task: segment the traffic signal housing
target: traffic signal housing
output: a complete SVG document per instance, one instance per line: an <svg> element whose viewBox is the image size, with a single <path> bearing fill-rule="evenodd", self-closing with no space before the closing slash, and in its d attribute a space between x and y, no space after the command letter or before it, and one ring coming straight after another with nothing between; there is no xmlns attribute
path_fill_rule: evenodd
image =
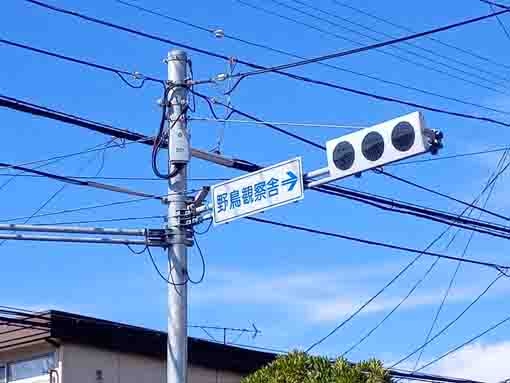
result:
<svg viewBox="0 0 510 383"><path fill-rule="evenodd" d="M333 180L356 174L394 162L428 152L435 154L442 146L442 140L443 136L441 132L426 128L422 113L416 112L381 123L326 142L329 176Z"/></svg>

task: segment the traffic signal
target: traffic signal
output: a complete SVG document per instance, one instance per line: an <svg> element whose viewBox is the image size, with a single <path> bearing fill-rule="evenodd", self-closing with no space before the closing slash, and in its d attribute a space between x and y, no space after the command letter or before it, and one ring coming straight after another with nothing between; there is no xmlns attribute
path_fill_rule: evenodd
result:
<svg viewBox="0 0 510 383"><path fill-rule="evenodd" d="M407 158L428 152L435 154L442 146L443 133L426 128L423 116L419 111L410 114L331 140L326 143L328 160L329 178L333 180L360 173L364 171Z"/></svg>

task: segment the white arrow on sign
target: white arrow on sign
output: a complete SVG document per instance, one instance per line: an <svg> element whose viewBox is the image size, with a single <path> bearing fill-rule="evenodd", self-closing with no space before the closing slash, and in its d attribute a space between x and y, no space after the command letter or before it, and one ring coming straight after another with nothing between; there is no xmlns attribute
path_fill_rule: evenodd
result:
<svg viewBox="0 0 510 383"><path fill-rule="evenodd" d="M236 219L303 199L304 192L302 162L300 157L298 157L222 183L212 186L213 210L213 221L215 225L226 223Z"/></svg>

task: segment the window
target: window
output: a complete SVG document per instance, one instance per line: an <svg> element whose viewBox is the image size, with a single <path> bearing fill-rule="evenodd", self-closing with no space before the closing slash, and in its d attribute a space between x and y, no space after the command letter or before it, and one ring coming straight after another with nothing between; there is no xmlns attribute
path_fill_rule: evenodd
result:
<svg viewBox="0 0 510 383"><path fill-rule="evenodd" d="M10 382L39 376L48 374L50 369L55 368L55 358L53 353L39 357L27 360L9 363L7 365L7 381ZM1 368L0 371L0 382L3 382L1 378ZM4 376L5 374L5 367L4 369Z"/></svg>
<svg viewBox="0 0 510 383"><path fill-rule="evenodd" d="M0 383L5 383L6 379L6 369L5 365L0 365Z"/></svg>

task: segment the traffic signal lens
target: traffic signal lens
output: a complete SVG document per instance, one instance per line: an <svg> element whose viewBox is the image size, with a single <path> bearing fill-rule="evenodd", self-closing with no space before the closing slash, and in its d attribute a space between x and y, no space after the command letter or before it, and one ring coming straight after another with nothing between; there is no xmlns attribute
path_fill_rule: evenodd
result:
<svg viewBox="0 0 510 383"><path fill-rule="evenodd" d="M343 141L338 143L335 148L333 152L333 161L336 167L341 170L347 170L354 164L355 154L353 146L347 141Z"/></svg>
<svg viewBox="0 0 510 383"><path fill-rule="evenodd" d="M409 122L403 121L397 124L393 129L391 137L393 146L398 150L402 152L409 150L414 144L415 140L415 132L413 127Z"/></svg>
<svg viewBox="0 0 510 383"><path fill-rule="evenodd" d="M362 142L362 152L365 157L366 158L371 161L375 161L379 159L382 155L384 151L384 140L380 133L374 132L369 132L364 138Z"/></svg>

